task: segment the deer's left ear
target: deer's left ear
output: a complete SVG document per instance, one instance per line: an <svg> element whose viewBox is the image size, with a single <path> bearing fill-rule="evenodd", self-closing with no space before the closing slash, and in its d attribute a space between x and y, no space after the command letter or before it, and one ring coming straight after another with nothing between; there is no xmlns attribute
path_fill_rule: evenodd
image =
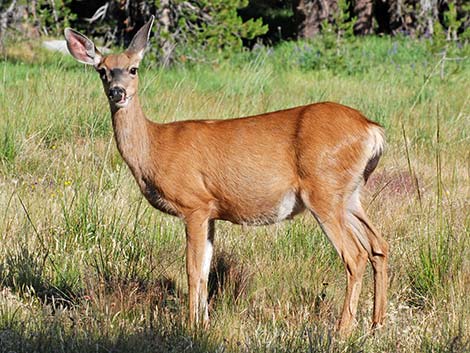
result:
<svg viewBox="0 0 470 353"><path fill-rule="evenodd" d="M96 66L102 61L102 56L92 41L85 36L74 30L67 27L64 32L68 49L72 56L78 61L87 64Z"/></svg>
<svg viewBox="0 0 470 353"><path fill-rule="evenodd" d="M128 52L138 56L141 60L143 58L145 50L147 47L149 41L151 29L154 21L154 16L152 15L150 19L144 26L140 28L133 38L127 50Z"/></svg>

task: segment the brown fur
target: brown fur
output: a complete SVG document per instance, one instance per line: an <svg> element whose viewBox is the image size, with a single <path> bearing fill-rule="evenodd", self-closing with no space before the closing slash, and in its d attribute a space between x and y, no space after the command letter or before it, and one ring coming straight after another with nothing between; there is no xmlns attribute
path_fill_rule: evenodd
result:
<svg viewBox="0 0 470 353"><path fill-rule="evenodd" d="M131 66L138 66L143 52L137 43L143 43L151 25L139 32L132 51L98 58L97 70L107 70L102 82L106 93L115 85L123 87L131 98L125 107L118 107L110 100L114 133L119 151L131 170L143 194L154 207L164 212L180 217L186 223L190 321L197 322L201 311L207 324L207 264L212 253L210 243L213 239L214 220L224 220L239 224L270 224L293 216L306 208L313 214L345 263L348 282L339 328L344 333L349 332L355 316L362 279L368 257L373 266L375 278L374 326L383 323L386 305L388 245L371 224L360 205L359 195L361 186L375 168L383 148L383 131L380 126L366 119L360 112L339 104L328 102L308 105L249 117L226 120L203 120L157 124L147 119L142 111L136 92L138 79L128 73ZM71 48L77 45L72 34L66 32L72 43ZM81 56L77 60L88 63L88 58ZM112 75L114 69L119 69L120 75Z"/></svg>

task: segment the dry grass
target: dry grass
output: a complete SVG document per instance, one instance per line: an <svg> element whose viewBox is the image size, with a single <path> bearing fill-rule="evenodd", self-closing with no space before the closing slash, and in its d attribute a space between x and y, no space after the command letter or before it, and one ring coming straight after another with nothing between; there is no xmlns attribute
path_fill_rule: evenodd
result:
<svg viewBox="0 0 470 353"><path fill-rule="evenodd" d="M212 275L211 326L208 331L190 331L186 326L186 277L184 273L184 230L180 221L152 210L144 200L114 147L106 105L97 76L64 57L38 65L1 61L0 112L0 275L0 352L177 352L181 351L352 352L465 352L470 350L470 243L470 187L469 156L470 106L468 65L440 80L426 65L404 66L384 65L358 76L279 68L277 61L266 54L245 62L161 71L154 69L143 70L142 100L149 117L159 121L214 117L224 118L273 110L321 100L333 100L354 106L386 126L389 146L364 195L372 219L391 244L389 307L386 325L373 335L369 330L372 305L372 271L367 272L355 330L351 338L343 342L332 332L343 300L345 279L341 262L313 219L306 214L291 222L267 227L243 227L217 222L216 254Z"/></svg>

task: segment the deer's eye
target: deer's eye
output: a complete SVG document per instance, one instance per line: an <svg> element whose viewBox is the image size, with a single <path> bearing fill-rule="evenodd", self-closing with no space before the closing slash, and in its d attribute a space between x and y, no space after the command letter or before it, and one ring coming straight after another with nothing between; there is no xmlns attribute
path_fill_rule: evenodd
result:
<svg viewBox="0 0 470 353"><path fill-rule="evenodd" d="M99 73L101 79L104 80L107 78L106 73L106 69L104 68L100 68L102 69L98 69L98 73Z"/></svg>
<svg viewBox="0 0 470 353"><path fill-rule="evenodd" d="M138 70L138 68L136 67L131 67L129 71L131 75L136 75Z"/></svg>

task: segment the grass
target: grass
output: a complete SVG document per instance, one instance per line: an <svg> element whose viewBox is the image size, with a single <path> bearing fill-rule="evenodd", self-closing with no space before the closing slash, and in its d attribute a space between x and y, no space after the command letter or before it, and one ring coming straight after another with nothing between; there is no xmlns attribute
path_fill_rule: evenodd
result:
<svg viewBox="0 0 470 353"><path fill-rule="evenodd" d="M140 97L149 118L165 123L174 120L244 116L328 99L356 107L386 127L388 148L364 195L369 214L391 245L389 307L386 325L372 336L369 329L372 306L372 273L368 269L358 311L357 327L350 339L340 340L333 331L343 300L345 280L341 262L311 216L305 215L289 222L267 227L243 227L217 222L216 251L211 279L211 327L205 331L186 328L186 277L184 271L184 228L180 221L149 208L114 146L108 109L97 74L66 57L19 49L12 43L0 65L0 275L0 352L233 352L244 351L277 352L466 352L470 350L470 213L469 133L470 129L470 66L466 46L460 54L465 60L445 62L445 76L441 78L439 58L422 41L386 38L363 38L342 48L346 55L332 68L327 58L333 54L317 43L285 43L274 49L264 48L210 64L187 64L167 71L153 66L149 60L141 71Z"/></svg>

